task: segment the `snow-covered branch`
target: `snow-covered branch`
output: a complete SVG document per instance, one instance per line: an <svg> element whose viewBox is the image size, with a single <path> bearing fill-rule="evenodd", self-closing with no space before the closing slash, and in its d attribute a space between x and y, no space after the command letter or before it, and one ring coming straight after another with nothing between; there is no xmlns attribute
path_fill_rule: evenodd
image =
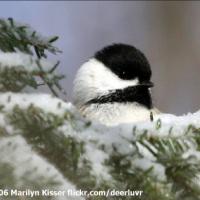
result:
<svg viewBox="0 0 200 200"><path fill-rule="evenodd" d="M175 194L178 199L190 196L192 191L193 196L199 197L199 185L200 155L198 150L200 146L199 133L199 122L200 116L199 112L180 117L169 115L161 115L156 118L154 122L146 122L134 124L124 124L113 127L107 127L94 122L90 122L81 117L74 107L69 103L62 102L60 99L48 95L40 94L21 94L5 93L0 95L1 112L3 121L1 125L2 134L6 137L11 137L18 135L26 141L38 154L46 159L58 169L61 174L78 188L92 190L113 188L120 189L123 180L123 190L132 189L136 186L145 191L147 196L143 199L162 199L173 199ZM8 147L3 146L5 152ZM24 154L20 154L21 160ZM12 160L12 156L7 158ZM151 191L146 190L150 187ZM174 193L174 186L176 190Z"/></svg>

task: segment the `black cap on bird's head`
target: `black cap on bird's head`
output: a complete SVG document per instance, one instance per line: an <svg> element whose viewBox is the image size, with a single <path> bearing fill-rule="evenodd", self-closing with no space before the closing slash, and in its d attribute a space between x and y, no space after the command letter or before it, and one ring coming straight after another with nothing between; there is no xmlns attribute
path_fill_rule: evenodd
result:
<svg viewBox="0 0 200 200"><path fill-rule="evenodd" d="M151 70L150 65L147 59L143 53L135 47L125 44L114 44L105 47L99 51L95 53L94 57L87 62L82 65L76 77L74 90L75 102L78 105L82 105L116 103L137 103L150 110L153 106L149 87L153 87L153 83L150 81L151 77Z"/></svg>
<svg viewBox="0 0 200 200"><path fill-rule="evenodd" d="M100 61L114 73L120 78L124 80L131 80L137 78L138 78L141 85L145 85L151 87L154 85L150 82L151 74L152 74L149 62L145 56L141 51L134 47L126 44L114 44L109 46L108 46L99 51L95 53L95 58Z"/></svg>

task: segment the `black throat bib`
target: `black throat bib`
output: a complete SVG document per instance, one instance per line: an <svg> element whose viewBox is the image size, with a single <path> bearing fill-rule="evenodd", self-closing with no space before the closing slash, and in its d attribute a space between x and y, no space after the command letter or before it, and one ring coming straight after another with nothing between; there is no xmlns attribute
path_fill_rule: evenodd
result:
<svg viewBox="0 0 200 200"><path fill-rule="evenodd" d="M151 95L148 87L144 85L138 85L136 86L132 86L121 89L111 90L109 94L103 95L90 100L90 101L87 102L87 104L97 104L114 103L131 103L135 102L140 104L144 106L149 109L153 108Z"/></svg>

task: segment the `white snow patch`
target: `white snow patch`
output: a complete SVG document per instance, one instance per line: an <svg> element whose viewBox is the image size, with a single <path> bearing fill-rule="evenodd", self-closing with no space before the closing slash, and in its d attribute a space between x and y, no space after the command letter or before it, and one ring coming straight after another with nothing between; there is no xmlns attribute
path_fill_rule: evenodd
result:
<svg viewBox="0 0 200 200"><path fill-rule="evenodd" d="M18 135L13 137L1 138L0 143L0 154L1 162L5 162L11 164L14 168L14 173L17 179L18 179L17 183L19 187L22 186L28 187L24 184L22 176L23 177L24 176L28 179L32 180L33 181L38 181L40 182L41 177L49 178L53 178L54 181L59 182L59 185L54 189L61 190L65 190L70 189L75 191L77 189L76 188L70 181L63 177L63 176L53 165L49 163L43 158L35 153L31 148L26 142L24 138L22 136ZM67 197L59 196L55 199L62 200L78 200L84 199L81 197L72 197L74 196Z"/></svg>
<svg viewBox="0 0 200 200"><path fill-rule="evenodd" d="M132 162L133 164L133 166L140 168L144 170L147 170L153 166L153 167L152 171L155 176L158 180L162 181L166 180L165 169L165 167L164 166L160 164L147 159L148 158L142 158L140 159L136 159Z"/></svg>
<svg viewBox="0 0 200 200"><path fill-rule="evenodd" d="M88 161L89 159L92 165L92 174L99 178L100 180L101 176L104 180L111 180L111 177L108 172L108 168L102 163L107 159L108 159L108 155L102 151L94 147L93 148L91 144L85 146L86 154L84 156Z"/></svg>
<svg viewBox="0 0 200 200"><path fill-rule="evenodd" d="M136 134L141 134L146 130L148 130L148 135L156 136L161 137L165 137L170 135L172 137L177 137L182 135L185 134L189 125L193 125L198 128L200 127L200 111L197 112L193 114L189 113L185 115L181 116L177 116L170 114L162 114L156 115L153 122L142 122L133 124L136 126ZM160 127L156 127L158 122L162 122L161 123Z"/></svg>
<svg viewBox="0 0 200 200"><path fill-rule="evenodd" d="M155 161L156 159L156 158L148 149L138 142L136 142L137 147L139 152L142 156L146 157L150 160Z"/></svg>
<svg viewBox="0 0 200 200"><path fill-rule="evenodd" d="M31 105L33 105L37 107L42 109L44 112L51 113L58 115L62 115L67 111L68 111L73 108L72 104L68 103L66 103L63 101L55 97L48 94L21 94L23 93L20 94L9 92L5 93L0 93L0 105L2 105L4 106L3 110L6 111L11 111L17 104L21 109L25 109L27 108Z"/></svg>
<svg viewBox="0 0 200 200"><path fill-rule="evenodd" d="M0 51L0 69L9 68L14 68L27 71L29 72L36 71L41 71L38 66L37 61L39 61L39 62L42 67L43 71L47 71L51 69L55 64L49 62L44 59L36 60L38 59L33 58L33 56L23 53L19 52L9 53L5 53Z"/></svg>
<svg viewBox="0 0 200 200"><path fill-rule="evenodd" d="M6 119L5 115L1 113L0 114L0 127L4 128L7 133L10 134L14 133L14 127L13 129L12 125L10 125L8 121Z"/></svg>

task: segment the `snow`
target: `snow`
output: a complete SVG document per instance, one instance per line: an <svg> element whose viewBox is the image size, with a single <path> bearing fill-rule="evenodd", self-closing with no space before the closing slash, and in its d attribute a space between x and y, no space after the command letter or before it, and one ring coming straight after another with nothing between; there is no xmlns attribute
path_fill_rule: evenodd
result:
<svg viewBox="0 0 200 200"><path fill-rule="evenodd" d="M21 94L23 93L20 94L9 92L5 93L0 93L0 105L3 105L3 111L11 111L17 104L21 109L25 109L32 105L33 105L36 107L41 108L44 112L48 113L52 113L56 115L63 115L68 111L71 109L72 106L69 102L68 104L57 98L51 95L47 94L25 94L27 93Z"/></svg>
<svg viewBox="0 0 200 200"><path fill-rule="evenodd" d="M88 121L83 118L72 104L64 102L61 100L48 94L18 94L9 92L7 93L0 93L0 105L3 105L2 113L0 116L0 126L6 127L12 133L12 128L6 120L4 113L11 112L14 106L18 105L21 109L25 109L32 105L41 109L46 113L52 113L61 117L68 113L73 116L73 118L65 120L63 125L62 125L57 129L58 133L61 133L67 137L73 137L77 141L84 142L85 153L81 157L79 165L81 166L81 162L85 157L91 164L91 175L96 176L98 183L102 180L110 181L112 178L109 167L105 165L105 161L109 158L112 153L116 152L122 155L126 155L132 162L132 167L138 167L145 170L152 166L153 166L153 173L157 176L159 180L166 180L165 167L157 162L156 157L147 149L150 148L152 152L157 153L157 149L146 140L144 145L137 141L137 138L141 136L144 132L151 137L166 138L171 139L175 137L178 142L180 136L180 145L183 145L183 139L181 138L188 130L188 126L192 125L200 129L200 111L193 114L190 113L183 116L177 116L169 114L162 114L155 116L153 122L148 121L144 122L128 124L122 124L112 127L103 125L96 122L91 122L91 125L87 125ZM15 163L24 163L25 168L17 168L15 171L18 176L24 172L23 170L28 168L25 164L26 156L22 156L15 158L16 155L24 155L24 151L31 153L30 150L21 136L20 137L21 144L17 144L23 146L21 152L18 149L16 154L7 152L10 160L15 159ZM199 159L200 157L199 152L197 152L195 144L190 140L185 140L184 143L190 148L189 152L186 148L183 158L186 158L191 156L195 156ZM34 155L31 162L35 163L39 163L38 166L41 166L43 161L36 155ZM5 153L0 148L0 158L5 159ZM139 151L141 157L135 157L133 156L136 151ZM3 142L7 139L0 140L0 147L3 148ZM40 174L45 173L42 167ZM161 126L157 126L159 122Z"/></svg>
<svg viewBox="0 0 200 200"><path fill-rule="evenodd" d="M62 190L70 189L75 191L76 187L70 181L63 177L63 175L51 164L46 160L33 151L22 136L18 135L13 137L1 138L0 143L0 154L1 162L11 164L14 168L14 173L16 180L17 178L17 183L16 188L27 188L26 182L23 177L24 177L32 182L35 182L39 184L42 183L41 177L45 176L45 179L49 179L59 183L59 185L53 189L64 191ZM67 200L83 200L83 198L76 196L78 197L69 196ZM55 199L60 200L66 200L67 197L59 196Z"/></svg>
<svg viewBox="0 0 200 200"><path fill-rule="evenodd" d="M92 175L94 175L100 179L102 177L104 178L102 179L108 180L106 181L111 180L111 176L109 174L108 170L103 164L103 163L107 158L108 160L108 156L105 152L101 151L94 147L94 145L86 145L86 156L84 156L86 159L91 161L92 165L92 170L93 168Z"/></svg>
<svg viewBox="0 0 200 200"><path fill-rule="evenodd" d="M135 124L136 128L136 134L140 135L141 134L146 130L148 130L148 135L156 136L160 137L164 137L168 136L173 137L177 137L182 135L187 132L188 126L193 125L198 128L199 126L200 128L200 111L197 112L192 114L193 113L189 113L182 116L178 116L170 114L161 114L154 116L154 121L152 122L142 122ZM161 124L159 128L156 128L159 121L161 122Z"/></svg>
<svg viewBox="0 0 200 200"><path fill-rule="evenodd" d="M151 161L145 158L140 158L142 159L135 159L133 163L134 166L140 168L144 170L148 170L149 168L153 166L153 174L158 180L162 181L166 181L165 168L164 166L158 163L154 162L154 163Z"/></svg>
<svg viewBox="0 0 200 200"><path fill-rule="evenodd" d="M164 137L168 137L170 143L170 138L184 136L187 130L189 125L193 125L198 128L200 125L200 111L193 114L190 113L186 115L182 116L177 116L169 114L161 114L155 117L155 120L152 122L144 122L129 124L121 124L117 126L109 127L93 122L91 126L87 128L83 129L74 136L77 138L85 142L90 148L86 152L87 156L92 164L92 174L96 174L97 179L99 176L104 177L105 180L109 180L109 176L108 169L105 169L104 161L105 161L113 151L113 147L120 153L123 155L130 155L137 150L130 142L130 140L134 142L137 137L141 135L147 130L147 134L150 136L162 138ZM133 165L141 168L142 169L146 169L151 166L155 167L154 168L153 173L161 180L165 180L165 168L162 164L156 163L156 157L144 146L137 142L136 145L139 151L143 158L138 158L134 159ZM197 155L195 149L195 145L190 141L186 141L183 142L188 144L187 145L193 149L194 154ZM147 146L155 153L157 153L157 149L155 149L149 142L145 141ZM161 123L160 128L156 128L159 119ZM104 146L104 150L99 150L102 145ZM179 144L182 145L182 139ZM170 146L173 148L173 145Z"/></svg>
<svg viewBox="0 0 200 200"><path fill-rule="evenodd" d="M138 142L136 142L136 145L140 154L145 157L148 157L149 160L155 161L156 159L156 157L145 147Z"/></svg>
<svg viewBox="0 0 200 200"><path fill-rule="evenodd" d="M10 125L8 121L6 119L5 115L4 115L0 113L0 127L3 127L8 134L10 134L14 133L14 127L13 129L12 125Z"/></svg>
<svg viewBox="0 0 200 200"><path fill-rule="evenodd" d="M5 53L0 51L0 69L2 70L6 68L16 68L16 69L30 72L34 71L36 71L34 72L41 71L38 66L37 62L39 61L32 56L24 53L19 52ZM39 62L42 67L43 70L46 71L50 70L55 64L56 63L51 63L47 61L44 59L40 59Z"/></svg>

